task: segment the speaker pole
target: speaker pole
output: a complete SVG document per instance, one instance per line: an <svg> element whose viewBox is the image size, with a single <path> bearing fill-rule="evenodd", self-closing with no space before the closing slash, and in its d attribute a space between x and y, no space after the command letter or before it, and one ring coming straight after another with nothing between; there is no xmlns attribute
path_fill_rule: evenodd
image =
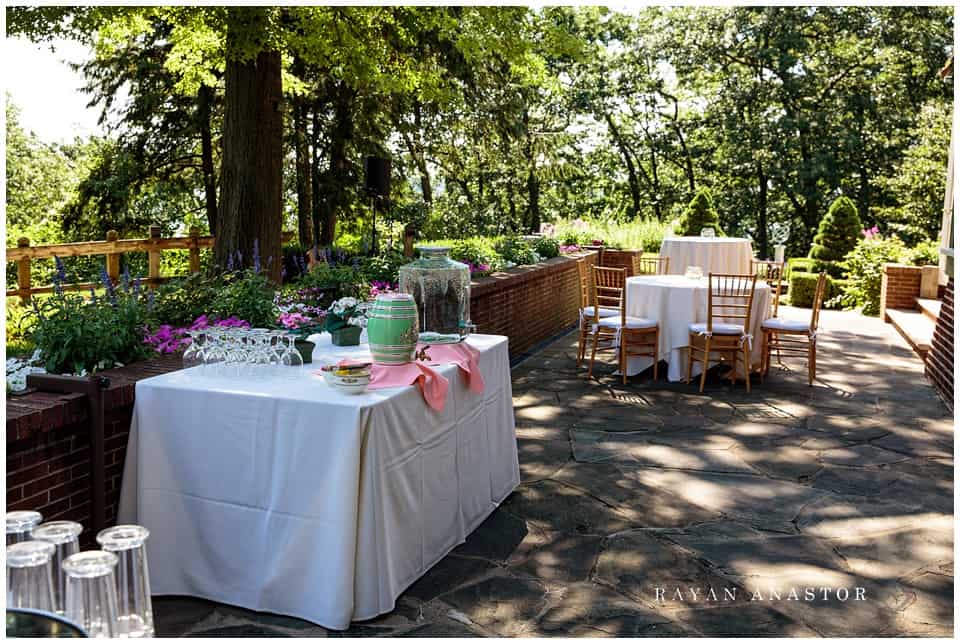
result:
<svg viewBox="0 0 960 644"><path fill-rule="evenodd" d="M376 256L377 252L376 225L376 196L371 196L371 206L372 226L371 249L371 256Z"/></svg>

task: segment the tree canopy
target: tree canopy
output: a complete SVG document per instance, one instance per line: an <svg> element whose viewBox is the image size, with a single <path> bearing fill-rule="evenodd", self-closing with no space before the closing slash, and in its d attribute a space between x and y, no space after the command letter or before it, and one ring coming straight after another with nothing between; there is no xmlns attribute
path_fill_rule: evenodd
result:
<svg viewBox="0 0 960 644"><path fill-rule="evenodd" d="M675 221L700 189L710 189L723 231L753 237L763 257L773 253L767 232L773 223L790 224L789 253L804 256L829 205L840 196L850 197L866 227L875 224L918 241L938 233L953 89L936 76L952 44L952 9L941 7L807 7L651 8L627 14L596 7L220 7L7 7L8 32L39 40L62 35L90 42L94 55L82 65L93 101L100 105L113 134L102 142L97 158L60 183L67 197L37 214L91 239L108 228L144 228L159 211L203 219L212 231L246 216L296 229L303 244L327 244L368 234L370 204L363 191L363 159L367 154L392 158L394 184L386 216L434 237L537 230L542 222L585 215ZM262 74L265 52L275 54L278 73L276 174L260 175L279 195L269 206L246 208L231 158L253 163L249 153L229 148L248 131L231 124L229 107L242 90L229 81L231 64ZM30 184L17 180L8 198L30 204ZM21 176L30 155L9 156L7 173ZM121 85L130 93L128 103L115 101ZM248 243L238 232L228 253Z"/></svg>

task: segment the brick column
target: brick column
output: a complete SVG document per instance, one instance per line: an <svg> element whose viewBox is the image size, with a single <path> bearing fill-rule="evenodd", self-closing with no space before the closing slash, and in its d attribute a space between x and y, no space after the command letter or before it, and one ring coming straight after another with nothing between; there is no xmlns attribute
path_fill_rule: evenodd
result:
<svg viewBox="0 0 960 644"><path fill-rule="evenodd" d="M953 314L954 280L951 276L946 287L930 350L925 359L925 374L930 380L949 408L953 411L954 389L954 325Z"/></svg>
<svg viewBox="0 0 960 644"><path fill-rule="evenodd" d="M886 309L916 309L916 298L920 296L922 271L921 267L889 263L884 265L881 285L880 306L880 317L885 321L889 321L886 315Z"/></svg>

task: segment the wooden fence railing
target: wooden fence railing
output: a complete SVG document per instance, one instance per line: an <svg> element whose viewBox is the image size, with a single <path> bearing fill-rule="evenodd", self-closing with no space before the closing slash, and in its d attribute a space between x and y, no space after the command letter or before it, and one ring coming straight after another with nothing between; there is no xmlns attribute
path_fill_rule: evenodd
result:
<svg viewBox="0 0 960 644"><path fill-rule="evenodd" d="M155 225L149 227L149 237L145 239L130 239L120 240L117 231L108 231L106 241L98 241L32 246L27 238L19 238L16 248L7 248L7 261L17 263L17 288L5 291L7 297L19 296L24 303L29 303L32 294L54 292L54 285L31 286L31 260L80 256L105 255L107 273L115 283L120 280L120 256L129 252L148 252L148 276L142 281L152 288L175 276L160 276L160 255L163 250L184 249L189 250L189 272L200 271L200 248L213 248L215 238L211 236L200 236L198 228L192 226L187 237L161 237L161 228ZM64 290L84 290L100 286L99 282L63 284ZM281 236L284 243L293 237L293 232L286 232Z"/></svg>

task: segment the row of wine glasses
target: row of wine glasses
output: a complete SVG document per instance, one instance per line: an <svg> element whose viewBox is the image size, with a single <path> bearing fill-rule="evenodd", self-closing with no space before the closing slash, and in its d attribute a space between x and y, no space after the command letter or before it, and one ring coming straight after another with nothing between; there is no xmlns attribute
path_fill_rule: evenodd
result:
<svg viewBox="0 0 960 644"><path fill-rule="evenodd" d="M96 539L102 550L79 551L79 536L83 530L82 524L71 521L54 521L43 523L41 514L30 510L7 513L6 571L7 575L7 608L28 609L57 614L71 621L92 637L153 637L154 630L149 577L145 547L149 532L145 527L134 525L119 525L99 531Z"/></svg>
<svg viewBox="0 0 960 644"><path fill-rule="evenodd" d="M260 328L212 327L188 332L192 341L182 356L184 367L201 367L200 373L223 376L265 376L273 374L285 374L295 378L296 373L284 368L303 366L303 360L295 345L296 335L287 332Z"/></svg>

